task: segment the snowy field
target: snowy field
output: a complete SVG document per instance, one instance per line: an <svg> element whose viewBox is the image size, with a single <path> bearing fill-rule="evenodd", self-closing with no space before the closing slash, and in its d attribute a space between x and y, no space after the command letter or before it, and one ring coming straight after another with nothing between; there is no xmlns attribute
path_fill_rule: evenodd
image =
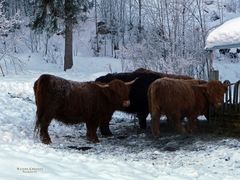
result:
<svg viewBox="0 0 240 180"><path fill-rule="evenodd" d="M105 74L110 71L114 72L121 71L121 65L119 61L115 59L101 58L75 58L75 66L71 71L63 72L57 66L38 63L41 60L36 56L32 56L24 68L24 72L9 75L0 78L0 179L15 179L19 180L32 179L102 179L110 180L117 179L125 180L136 179L150 180L159 179L179 180L182 179L197 179L201 180L212 179L227 179L231 180L240 178L240 139L219 137L210 135L180 135L167 132L163 132L161 137L157 139L152 138L149 127L145 133L139 129L135 121L131 116L119 112L115 113L110 127L115 136L108 138L104 138L98 133L100 139L100 143L96 144L89 143L86 139L85 134L86 133L85 124L70 126L66 126L53 121L50 127L49 132L53 143L50 145L43 145L33 134L36 107L34 103L33 86L34 81L43 73L51 73L69 79L81 81L93 80L97 77ZM239 73L235 76L240 78ZM24 56L20 58L29 59Z"/></svg>

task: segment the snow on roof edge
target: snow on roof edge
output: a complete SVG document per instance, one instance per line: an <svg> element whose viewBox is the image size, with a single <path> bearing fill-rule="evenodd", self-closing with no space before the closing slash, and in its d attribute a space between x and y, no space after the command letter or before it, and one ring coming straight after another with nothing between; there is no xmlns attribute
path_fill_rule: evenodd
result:
<svg viewBox="0 0 240 180"><path fill-rule="evenodd" d="M222 45L218 45L210 47L205 46L205 48L203 49L208 50L224 49L237 48L239 48L240 47L240 43L236 43L234 44L230 44Z"/></svg>
<svg viewBox="0 0 240 180"><path fill-rule="evenodd" d="M230 48L235 47L233 48L240 47L240 17L236 17L238 18L234 18L225 22L221 25L216 28L209 33L206 39L206 44L205 49L208 50L222 48Z"/></svg>

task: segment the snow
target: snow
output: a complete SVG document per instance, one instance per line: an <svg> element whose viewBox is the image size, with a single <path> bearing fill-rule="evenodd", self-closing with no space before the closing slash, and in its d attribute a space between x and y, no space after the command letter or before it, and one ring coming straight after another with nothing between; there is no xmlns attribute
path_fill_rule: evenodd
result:
<svg viewBox="0 0 240 180"><path fill-rule="evenodd" d="M239 32L240 26L240 17L238 17L227 21L215 29L211 32L209 34L206 40L206 45L205 49L211 49L224 48L228 48L239 47L240 45L240 30Z"/></svg>
<svg viewBox="0 0 240 180"><path fill-rule="evenodd" d="M49 64L43 63L42 58L34 54L29 55L26 54L18 56L25 62L24 71L17 74L10 74L5 77L0 77L0 171L0 179L16 179L20 180L31 179L104 179L109 180L116 179L124 179L128 180L141 179L145 180L166 179L173 179L177 180L186 179L236 179L240 178L240 139L220 137L209 135L181 135L162 131L161 138L155 139L151 136L149 127L146 132L140 130L131 116L117 111L114 115L110 127L115 136L108 138L101 137L99 131L100 143L94 144L88 142L85 136L86 129L84 124L68 126L53 121L48 129L53 143L50 145L43 145L33 133L36 107L34 102L33 87L34 81L43 73L48 73L57 75L68 79L82 81L94 80L98 76L111 72L121 72L121 63L118 59L107 58L85 57L74 57L74 68L64 73L58 65ZM223 67L223 71L227 68Z"/></svg>
<svg viewBox="0 0 240 180"><path fill-rule="evenodd" d="M216 60L216 63L215 60L213 64L214 68L214 69L218 69L220 73L219 75L220 77L218 78L222 81L228 80L233 83L238 82L236 81L240 80L240 70L239 72L240 67L240 63L230 63L225 61L221 62L220 62Z"/></svg>

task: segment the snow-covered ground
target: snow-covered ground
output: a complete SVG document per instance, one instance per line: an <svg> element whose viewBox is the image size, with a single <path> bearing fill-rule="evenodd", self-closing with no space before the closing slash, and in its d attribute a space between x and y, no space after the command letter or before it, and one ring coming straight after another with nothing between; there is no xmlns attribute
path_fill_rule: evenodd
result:
<svg viewBox="0 0 240 180"><path fill-rule="evenodd" d="M219 77L221 81L228 80L230 80L230 82L234 83L239 80L240 80L240 67L239 63L230 63L226 61L213 60L215 61L214 64L214 68L218 70L219 70L220 74Z"/></svg>
<svg viewBox="0 0 240 180"><path fill-rule="evenodd" d="M11 74L4 77L0 77L0 179L69 179L144 179L148 180L161 179L198 179L202 180L211 179L227 179L231 180L240 178L240 139L219 137L208 135L180 135L163 131L161 138L153 139L149 129L145 132L139 130L134 120L131 116L119 112L115 113L111 123L111 128L115 136L108 138L103 138L98 132L101 143L95 144L89 143L86 139L85 135L86 131L84 124L69 126L57 123L53 121L50 127L49 132L53 142L51 145L44 145L40 143L39 138L34 137L33 130L34 125L36 108L34 103L33 86L34 81L43 73L51 73L69 79L81 81L93 80L97 77L111 71L114 72L121 71L121 64L119 60L107 58L96 58L82 57L74 59L75 64L73 69L67 72L63 72L55 65L44 64L37 55L32 55L30 59L26 56L21 56L25 61L24 71L17 74ZM235 77L240 77L238 73Z"/></svg>

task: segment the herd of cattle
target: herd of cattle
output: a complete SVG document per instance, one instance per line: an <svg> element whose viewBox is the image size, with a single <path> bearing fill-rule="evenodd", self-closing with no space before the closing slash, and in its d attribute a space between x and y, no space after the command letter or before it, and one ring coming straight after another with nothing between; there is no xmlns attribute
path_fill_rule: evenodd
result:
<svg viewBox="0 0 240 180"><path fill-rule="evenodd" d="M178 133L188 132L190 133L195 131L197 127L197 116L204 115L208 118L208 110L210 106L220 107L223 100L224 94L228 86L218 81L208 81L194 79L188 76L161 73L141 68L132 72L107 74L98 78L94 81L88 82L79 82L67 80L56 76L45 74L40 76L38 80L34 83L34 91L36 106L37 106L35 132L39 133L42 143L49 144L51 140L48 132L48 128L52 120L55 119L66 124L76 124L82 122L86 122L87 132L86 137L92 142L99 142L96 132L99 126L102 135L107 136L113 135L109 127L109 123L115 110L119 110L124 112L136 114L139 120L140 129L146 129L146 117L151 113L151 129L154 136L160 136L160 124L159 120L161 115L166 115L169 123ZM183 127L181 122L185 116L188 120L186 128Z"/></svg>

